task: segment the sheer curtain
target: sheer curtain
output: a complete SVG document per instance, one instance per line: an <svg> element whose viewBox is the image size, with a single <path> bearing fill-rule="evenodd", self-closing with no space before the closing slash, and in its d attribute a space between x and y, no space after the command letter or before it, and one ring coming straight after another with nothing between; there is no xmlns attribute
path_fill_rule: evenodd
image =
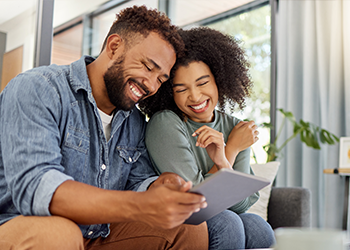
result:
<svg viewBox="0 0 350 250"><path fill-rule="evenodd" d="M277 26L277 107L293 112L297 120L302 119L322 127L339 136L350 136L350 14L350 1L346 0L280 0L278 9ZM344 186L344 178L334 175L323 175L323 168L337 168L339 160L339 143L334 146L321 145L322 150L314 150L300 143L299 137L291 141L283 152L283 158L280 158L281 164L276 182L276 186L300 186L309 188L312 193L312 227L337 228L342 228L342 217ZM292 132L292 127L287 125L278 141L279 146ZM277 129L283 118L277 112Z"/></svg>

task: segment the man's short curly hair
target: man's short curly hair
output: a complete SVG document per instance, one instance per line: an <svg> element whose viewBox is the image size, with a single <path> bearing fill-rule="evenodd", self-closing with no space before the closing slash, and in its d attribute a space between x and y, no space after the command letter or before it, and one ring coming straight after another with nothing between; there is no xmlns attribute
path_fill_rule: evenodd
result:
<svg viewBox="0 0 350 250"><path fill-rule="evenodd" d="M139 107L143 113L150 117L158 111L167 109L175 112L182 119L184 119L182 112L176 105L173 98L173 91L172 84L176 70L181 66L187 66L192 62L203 62L208 65L215 79L218 89L218 102L217 106L219 110L225 112L226 109L233 111L237 105L242 110L245 106L245 100L250 94L253 85L248 72L250 66L246 58L245 52L239 45L239 41L233 37L207 27L201 27L188 30L180 30L179 32L185 44L185 55L178 58L170 74L170 79L162 85L156 94L140 102Z"/></svg>
<svg viewBox="0 0 350 250"><path fill-rule="evenodd" d="M141 34L145 39L149 34L150 32L154 32L160 35L164 40L168 42L172 45L174 49L176 54L180 53L184 50L184 45L180 36L178 33L178 27L172 25L170 20L165 14L160 12L155 9L147 9L145 5L139 6L135 6L123 9L120 13L116 14L116 19L110 29L104 41L101 51L102 52L106 46L107 40L109 36L113 34L117 34L121 36L123 40L125 40L127 46L131 46L136 39L137 42L137 35Z"/></svg>

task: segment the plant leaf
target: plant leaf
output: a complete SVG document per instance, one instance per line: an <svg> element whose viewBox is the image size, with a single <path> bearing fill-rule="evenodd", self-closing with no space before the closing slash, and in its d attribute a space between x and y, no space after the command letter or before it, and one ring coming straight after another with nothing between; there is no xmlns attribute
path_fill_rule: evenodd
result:
<svg viewBox="0 0 350 250"><path fill-rule="evenodd" d="M294 124L296 123L296 120L293 114L292 113L292 112L285 111L282 109L278 109L278 111L280 111L288 120Z"/></svg>
<svg viewBox="0 0 350 250"><path fill-rule="evenodd" d="M331 134L331 137L334 137L332 138L338 142L341 140L336 136L333 134Z"/></svg>
<svg viewBox="0 0 350 250"><path fill-rule="evenodd" d="M260 124L262 125L260 126L268 128L273 128L273 125L270 123L264 123L266 122Z"/></svg>
<svg viewBox="0 0 350 250"><path fill-rule="evenodd" d="M325 142L331 145L333 145L335 143L331 136L331 134L327 131L323 129L322 129L320 133L324 138Z"/></svg>

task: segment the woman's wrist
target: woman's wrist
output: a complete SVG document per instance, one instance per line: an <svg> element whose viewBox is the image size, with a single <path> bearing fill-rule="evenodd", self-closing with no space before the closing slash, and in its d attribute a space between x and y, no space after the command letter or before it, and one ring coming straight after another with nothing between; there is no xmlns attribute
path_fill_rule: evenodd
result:
<svg viewBox="0 0 350 250"><path fill-rule="evenodd" d="M240 152L238 148L233 145L227 144L227 146L225 148L225 154L227 159L231 166L232 166L239 152Z"/></svg>
<svg viewBox="0 0 350 250"><path fill-rule="evenodd" d="M228 160L224 161L222 164L218 165L220 164L216 164L217 169L219 170L225 168L232 168L232 166Z"/></svg>

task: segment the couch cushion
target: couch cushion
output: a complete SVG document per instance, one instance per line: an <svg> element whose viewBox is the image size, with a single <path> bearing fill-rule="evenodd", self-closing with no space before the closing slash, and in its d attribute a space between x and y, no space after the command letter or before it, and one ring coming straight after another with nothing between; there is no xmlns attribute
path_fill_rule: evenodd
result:
<svg viewBox="0 0 350 250"><path fill-rule="evenodd" d="M267 179L272 183L267 186L259 191L260 195L260 197L258 201L246 212L248 213L252 213L256 214L260 216L264 219L267 220L267 209L271 191L271 187L279 168L280 162L279 162L273 161L275 162L270 162L263 164L252 164L251 166L253 171L256 176L259 176Z"/></svg>

